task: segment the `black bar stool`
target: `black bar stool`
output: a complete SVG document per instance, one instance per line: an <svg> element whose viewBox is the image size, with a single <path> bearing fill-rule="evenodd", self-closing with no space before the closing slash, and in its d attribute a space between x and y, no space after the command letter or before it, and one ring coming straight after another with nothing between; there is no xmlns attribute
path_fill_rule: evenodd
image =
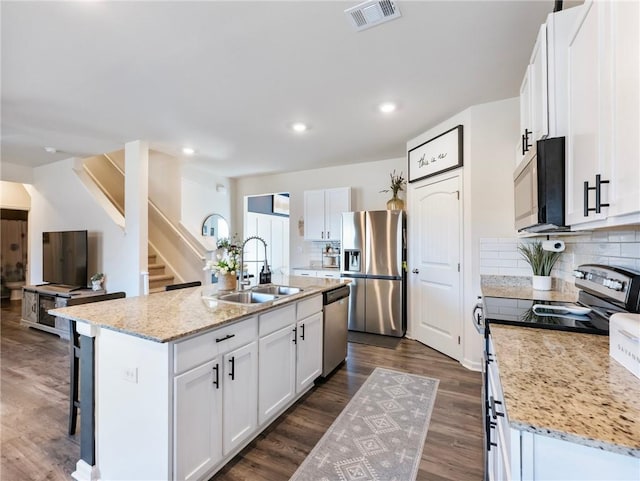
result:
<svg viewBox="0 0 640 481"><path fill-rule="evenodd" d="M70 386L69 409L69 419L68 434L71 435L75 434L76 429L78 409L80 405L79 394L80 350L80 336L77 331L76 326L76 321L69 320L69 331L70 337L69 342L70 364ZM67 302L67 306L77 305L92 302L96 302L122 298L126 296L126 292L118 292L97 296L90 296L82 298L72 298Z"/></svg>
<svg viewBox="0 0 640 481"><path fill-rule="evenodd" d="M193 287L201 286L201 281L193 281L191 282L190 282L175 284L165 286L165 291L169 291L174 290L186 288Z"/></svg>

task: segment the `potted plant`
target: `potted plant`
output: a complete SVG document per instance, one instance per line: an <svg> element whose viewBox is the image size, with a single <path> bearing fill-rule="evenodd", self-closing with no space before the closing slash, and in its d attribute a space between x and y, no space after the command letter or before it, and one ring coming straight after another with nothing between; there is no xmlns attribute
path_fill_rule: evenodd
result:
<svg viewBox="0 0 640 481"><path fill-rule="evenodd" d="M92 284L92 290L97 291L102 289L102 283L104 279L104 274L100 272L98 272L93 275L90 279Z"/></svg>
<svg viewBox="0 0 640 481"><path fill-rule="evenodd" d="M213 271L218 279L218 290L234 290L237 285L237 273L239 269L239 248L236 242L232 239L225 238L218 241L218 249L215 255L215 259L207 261L203 269Z"/></svg>
<svg viewBox="0 0 640 481"><path fill-rule="evenodd" d="M551 290L551 286L552 280L551 275L551 271L554 265L560 256L561 252L548 251L544 250L540 241L535 241L530 243L520 244L518 249L523 258L529 263L532 269L533 273L532 281L533 289L540 290Z"/></svg>
<svg viewBox="0 0 640 481"><path fill-rule="evenodd" d="M387 210L402 210L404 207L404 201L398 197L398 192L403 191L407 183L406 179L403 177L403 173L397 174L396 175L395 168L390 175L391 180L389 189L385 189L380 191L381 193L392 192L393 196L387 203Z"/></svg>

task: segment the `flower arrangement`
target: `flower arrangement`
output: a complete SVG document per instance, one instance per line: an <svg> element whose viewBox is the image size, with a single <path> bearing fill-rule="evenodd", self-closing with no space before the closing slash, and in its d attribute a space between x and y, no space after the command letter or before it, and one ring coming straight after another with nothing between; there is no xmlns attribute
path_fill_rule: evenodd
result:
<svg viewBox="0 0 640 481"><path fill-rule="evenodd" d="M385 189L380 191L382 193L391 192L393 193L393 197L397 197L399 191L404 191L404 187L407 183L407 180L403 177L403 173L396 174L395 168L390 175L391 182L389 189Z"/></svg>
<svg viewBox="0 0 640 481"><path fill-rule="evenodd" d="M561 255L561 252L554 252L544 250L540 241L535 241L533 242L519 245L518 250L522 256L530 265L535 276L550 276L552 268Z"/></svg>
<svg viewBox="0 0 640 481"><path fill-rule="evenodd" d="M211 260L207 260L203 270L211 270L217 274L221 273L226 274L234 274L239 268L239 247L234 239L227 238L223 238L218 241L217 246L216 258Z"/></svg>
<svg viewBox="0 0 640 481"><path fill-rule="evenodd" d="M103 281L104 277L104 274L100 272L99 272L97 273L96 273L90 278L91 282L99 282Z"/></svg>

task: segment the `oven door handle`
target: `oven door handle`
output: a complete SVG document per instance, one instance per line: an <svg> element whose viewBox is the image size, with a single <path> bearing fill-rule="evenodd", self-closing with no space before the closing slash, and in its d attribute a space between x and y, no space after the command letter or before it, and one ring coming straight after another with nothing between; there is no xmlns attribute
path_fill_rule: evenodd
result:
<svg viewBox="0 0 640 481"><path fill-rule="evenodd" d="M474 306L472 313L473 323L475 327L479 334L484 334L485 325L484 320L483 305L481 301L482 298L479 295L478 298L479 302Z"/></svg>

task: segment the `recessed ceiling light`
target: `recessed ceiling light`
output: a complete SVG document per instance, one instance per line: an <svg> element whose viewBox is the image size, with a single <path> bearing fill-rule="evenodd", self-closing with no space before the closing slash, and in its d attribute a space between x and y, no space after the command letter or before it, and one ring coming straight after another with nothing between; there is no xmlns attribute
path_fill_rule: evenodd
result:
<svg viewBox="0 0 640 481"><path fill-rule="evenodd" d="M396 104L392 102L383 102L385 103L381 103L378 107L379 111L383 113L390 113L394 112L397 108Z"/></svg>
<svg viewBox="0 0 640 481"><path fill-rule="evenodd" d="M184 147L182 150L183 154L188 155L193 155L195 152L196 151L192 148L188 147Z"/></svg>
<svg viewBox="0 0 640 481"><path fill-rule="evenodd" d="M295 122L297 123L293 123L291 127L295 132L305 132L307 129L308 128L306 124L299 122Z"/></svg>
<svg viewBox="0 0 640 481"><path fill-rule="evenodd" d="M57 149L53 147L44 147L44 150L48 153L57 153Z"/></svg>

